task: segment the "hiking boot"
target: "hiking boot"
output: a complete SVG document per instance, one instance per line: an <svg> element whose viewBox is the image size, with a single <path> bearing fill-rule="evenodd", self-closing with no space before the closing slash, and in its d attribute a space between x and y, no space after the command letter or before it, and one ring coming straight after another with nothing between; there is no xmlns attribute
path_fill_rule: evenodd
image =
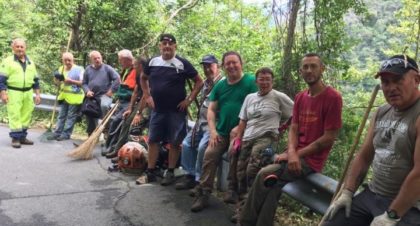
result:
<svg viewBox="0 0 420 226"><path fill-rule="evenodd" d="M147 183L155 182L157 180L156 177L155 173L153 172L146 171L146 175Z"/></svg>
<svg viewBox="0 0 420 226"><path fill-rule="evenodd" d="M190 197L194 197L198 196L199 189L199 185L198 185L193 188L189 190L189 195Z"/></svg>
<svg viewBox="0 0 420 226"><path fill-rule="evenodd" d="M174 172L168 171L167 170L161 182L162 187L163 186L166 186L171 184L175 182L176 178L175 177Z"/></svg>
<svg viewBox="0 0 420 226"><path fill-rule="evenodd" d="M232 190L228 190L224 195L223 200L225 203L236 204L238 200L238 196L236 192Z"/></svg>
<svg viewBox="0 0 420 226"><path fill-rule="evenodd" d="M190 189L194 188L197 184L196 180L195 182L195 177L191 175L185 175L181 180L181 181L175 184L175 189L178 190L183 190Z"/></svg>
<svg viewBox="0 0 420 226"><path fill-rule="evenodd" d="M22 138L21 140L20 138L20 144L25 145L33 145L34 143L34 142L26 138Z"/></svg>
<svg viewBox="0 0 420 226"><path fill-rule="evenodd" d="M207 207L209 206L209 200L210 192L208 191L203 190L200 188L198 188L198 191L196 195L197 195L191 207L191 211L193 212L197 212L201 211Z"/></svg>
<svg viewBox="0 0 420 226"><path fill-rule="evenodd" d="M13 148L20 148L21 146L20 140L12 138L12 144L11 144Z"/></svg>

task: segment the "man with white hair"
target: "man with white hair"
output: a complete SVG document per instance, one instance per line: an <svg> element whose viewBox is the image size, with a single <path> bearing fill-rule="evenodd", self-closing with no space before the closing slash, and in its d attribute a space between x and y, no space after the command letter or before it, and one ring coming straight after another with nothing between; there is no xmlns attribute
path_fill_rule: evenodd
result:
<svg viewBox="0 0 420 226"><path fill-rule="evenodd" d="M84 98L84 93L81 88L83 79L83 74L84 70L83 67L74 64L74 57L72 53L68 52L64 52L62 55L62 61L63 65L58 68L58 69L54 74L54 81L60 85L60 91L58 95L58 99L60 103L60 111L57 118L57 123L54 132L53 136L47 138L50 140L58 140L56 141L66 140L70 139L80 108Z"/></svg>
<svg viewBox="0 0 420 226"><path fill-rule="evenodd" d="M12 49L14 54L4 59L0 65L0 93L1 99L7 106L10 132L9 135L12 139L12 147L19 148L23 145L33 145L33 141L27 139L27 130L31 120L31 116L34 109L34 103L39 104L41 100L40 95L39 77L35 65L26 54L26 44L24 40L20 38L12 40ZM33 99L32 91L36 93L35 99Z"/></svg>
<svg viewBox="0 0 420 226"><path fill-rule="evenodd" d="M112 103L112 98L113 94L117 91L121 80L117 72L109 65L103 63L101 53L95 50L89 53L89 57L92 65L87 66L83 76L83 80L82 87L86 95L86 98L96 98L100 99L102 114L103 112L103 116L109 108ZM87 132L89 136L94 131L97 126L98 122L98 118L87 116Z"/></svg>
<svg viewBox="0 0 420 226"><path fill-rule="evenodd" d="M112 121L110 125L108 133L109 135L107 139L106 146L106 151L101 154L105 155L108 153L114 153L106 156L109 158L115 157L117 152L114 152L114 146L118 140L119 135L119 131L120 125L123 120L123 114L128 108L130 104L130 100L134 93L134 89L136 88L136 77L137 73L133 66L134 66L134 58L131 51L126 49L124 49L118 52L118 60L121 67L121 74L120 72L121 83L119 86L115 95L118 99L120 104L119 105L114 116L112 117Z"/></svg>

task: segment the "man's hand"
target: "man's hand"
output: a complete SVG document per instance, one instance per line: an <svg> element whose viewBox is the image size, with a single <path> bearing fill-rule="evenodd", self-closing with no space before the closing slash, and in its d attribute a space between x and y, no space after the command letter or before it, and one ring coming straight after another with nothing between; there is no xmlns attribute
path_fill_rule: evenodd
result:
<svg viewBox="0 0 420 226"><path fill-rule="evenodd" d="M8 102L8 96L6 91L4 90L2 90L0 96L1 94L1 99L4 104L7 104Z"/></svg>
<svg viewBox="0 0 420 226"><path fill-rule="evenodd" d="M90 98L94 96L94 92L90 91L89 91L85 94L87 95L85 96Z"/></svg>
<svg viewBox="0 0 420 226"><path fill-rule="evenodd" d="M41 103L41 99L40 94L36 94L35 97L35 104L38 105Z"/></svg>
<svg viewBox="0 0 420 226"><path fill-rule="evenodd" d="M238 154L241 150L241 139L240 137L236 137L233 139L232 146L230 152L231 152L230 155L234 155Z"/></svg>
<svg viewBox="0 0 420 226"><path fill-rule="evenodd" d="M151 95L146 95L145 98L146 103L149 107L153 109L155 108L154 101Z"/></svg>
<svg viewBox="0 0 420 226"><path fill-rule="evenodd" d="M134 117L132 122L131 125L136 126L138 126L142 118L141 114L136 114L135 117Z"/></svg>
<svg viewBox="0 0 420 226"><path fill-rule="evenodd" d="M184 100L177 105L178 109L181 111L186 111L186 110L190 104L191 102L187 99Z"/></svg>
<svg viewBox="0 0 420 226"><path fill-rule="evenodd" d="M279 163L284 161L288 161L288 156L287 152L284 152L278 155L276 155L274 162L275 163Z"/></svg>
<svg viewBox="0 0 420 226"><path fill-rule="evenodd" d="M338 211L340 209L344 207L345 209L345 215L347 218L350 217L351 206L353 194L354 193L347 189L344 189L339 197L331 204L327 210L325 215L327 220L331 220L335 215Z"/></svg>
<svg viewBox="0 0 420 226"><path fill-rule="evenodd" d="M129 108L123 113L123 117L124 119L128 117L132 112L131 107L127 107Z"/></svg>
<svg viewBox="0 0 420 226"><path fill-rule="evenodd" d="M387 213L386 212L380 215L375 217L371 223L370 226L393 226L397 225L398 221L399 220L389 218Z"/></svg>
<svg viewBox="0 0 420 226"><path fill-rule="evenodd" d="M210 134L209 145L210 147L214 147L220 142L220 138L216 131L211 131Z"/></svg>
<svg viewBox="0 0 420 226"><path fill-rule="evenodd" d="M302 168L299 156L297 154L295 151L291 151L293 152L288 152L288 169L292 174L299 175L301 174Z"/></svg>
<svg viewBox="0 0 420 226"><path fill-rule="evenodd" d="M113 95L113 93L111 89L109 90L108 90L106 94L108 97L112 97Z"/></svg>

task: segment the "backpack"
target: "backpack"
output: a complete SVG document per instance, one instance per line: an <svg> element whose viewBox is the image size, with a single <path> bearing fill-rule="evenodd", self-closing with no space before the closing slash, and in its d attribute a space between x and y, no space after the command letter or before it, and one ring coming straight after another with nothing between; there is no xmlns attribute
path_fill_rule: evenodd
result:
<svg viewBox="0 0 420 226"><path fill-rule="evenodd" d="M90 117L94 118L98 118L102 117L101 102L100 97L94 97L88 98L90 97L85 97L82 104L81 109L82 114L84 114Z"/></svg>

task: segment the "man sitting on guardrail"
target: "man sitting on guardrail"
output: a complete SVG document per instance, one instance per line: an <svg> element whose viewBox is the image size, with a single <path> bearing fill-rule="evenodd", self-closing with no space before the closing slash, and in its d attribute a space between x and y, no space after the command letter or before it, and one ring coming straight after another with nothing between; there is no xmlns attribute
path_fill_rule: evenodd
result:
<svg viewBox="0 0 420 226"><path fill-rule="evenodd" d="M20 148L21 144L26 145L33 145L33 141L27 139L27 130L29 126L34 108L34 102L38 105L41 101L40 94L39 77L34 63L26 54L26 44L23 39L17 38L12 41L12 48L14 55L8 57L3 60L0 65L0 87L1 99L7 106L10 132L9 135L12 139L12 147L16 148ZM33 98L33 92L36 92L35 101Z"/></svg>
<svg viewBox="0 0 420 226"><path fill-rule="evenodd" d="M375 78L380 77L382 90L387 103L379 108L371 121L364 143L353 161L340 196L332 203L326 214L327 220L324 226L344 226L348 225L361 226L367 225L376 226L412 226L420 224L420 100L419 86L420 82L420 75L416 61L404 55L395 55L384 62ZM372 165L372 179L362 192L352 197L362 183L371 165Z"/></svg>
<svg viewBox="0 0 420 226"><path fill-rule="evenodd" d="M312 173L321 171L323 167L337 135L342 125L341 117L342 105L342 99L340 94L333 88L327 85L323 82L322 77L325 67L319 55L314 53L308 53L302 59L299 72L307 84L309 88L297 94L294 103L292 121L288 136L288 147L286 151L277 156L275 160L278 164L271 164L259 171L251 188L242 210L239 210L239 221L240 225L253 226L268 226L273 225L274 218L277 207L278 200L282 192L282 187L289 182L302 178Z"/></svg>

